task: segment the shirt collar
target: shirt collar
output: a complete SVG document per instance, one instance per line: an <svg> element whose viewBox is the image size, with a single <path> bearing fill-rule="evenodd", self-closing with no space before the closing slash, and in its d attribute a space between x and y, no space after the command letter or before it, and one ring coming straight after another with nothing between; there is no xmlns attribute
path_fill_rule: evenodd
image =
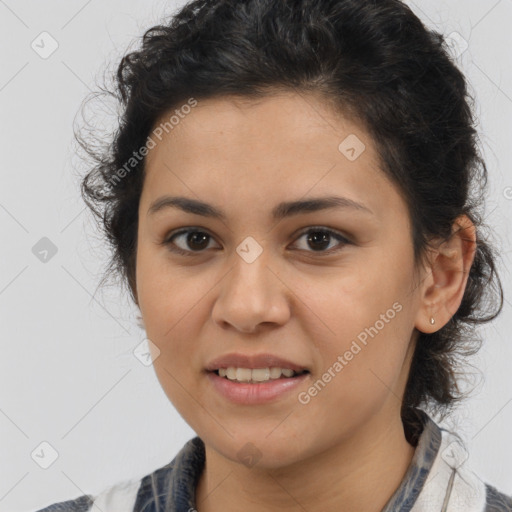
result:
<svg viewBox="0 0 512 512"><path fill-rule="evenodd" d="M410 512L426 481L434 460L439 450L442 437L441 430L436 424L424 411L416 409L422 428L413 457L406 473L401 483L381 512ZM205 464L205 450L204 443L198 436L187 442L174 459L167 467L169 479L166 494L170 503L166 504L170 512L193 512L196 507L195 494L197 485Z"/></svg>
<svg viewBox="0 0 512 512"><path fill-rule="evenodd" d="M404 477L398 488L383 509L382 512L407 512L411 511L416 501L424 486L440 447L442 439L442 434L441 430L433 420L422 410L416 408L416 412L422 426L422 430L412 459Z"/></svg>

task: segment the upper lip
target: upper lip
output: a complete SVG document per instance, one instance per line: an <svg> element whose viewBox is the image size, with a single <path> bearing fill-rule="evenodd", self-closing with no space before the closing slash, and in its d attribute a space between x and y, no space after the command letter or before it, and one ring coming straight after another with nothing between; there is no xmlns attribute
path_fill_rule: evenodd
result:
<svg viewBox="0 0 512 512"><path fill-rule="evenodd" d="M305 370L309 371L306 367L283 358L267 353L248 355L237 353L230 353L216 358L206 365L205 369L208 371L214 371L223 368L234 367L251 369L277 367L286 369L290 369L296 372L300 372Z"/></svg>

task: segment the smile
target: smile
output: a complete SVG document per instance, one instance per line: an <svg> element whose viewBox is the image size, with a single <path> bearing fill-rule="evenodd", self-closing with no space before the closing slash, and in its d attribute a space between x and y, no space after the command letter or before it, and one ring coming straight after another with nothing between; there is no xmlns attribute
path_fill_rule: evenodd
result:
<svg viewBox="0 0 512 512"><path fill-rule="evenodd" d="M283 397L294 389L311 376L309 372L296 373L292 370L288 370L279 368L264 368L258 369L236 368L232 368L224 369L223 373L228 372L235 375L235 379L230 379L228 374L225 376L218 375L220 370L207 372L207 375L215 391L223 397L233 403L241 405L255 405L267 403ZM258 380L253 378L253 372L256 372L256 376L265 377L265 380ZM275 376L279 370L279 377L272 378L270 373L273 369ZM239 370L244 381L238 380ZM283 371L287 373L292 372L292 376L286 376Z"/></svg>

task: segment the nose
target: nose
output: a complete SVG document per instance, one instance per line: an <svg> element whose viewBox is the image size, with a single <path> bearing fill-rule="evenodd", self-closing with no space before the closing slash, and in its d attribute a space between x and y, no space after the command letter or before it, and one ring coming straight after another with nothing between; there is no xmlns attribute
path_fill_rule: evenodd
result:
<svg viewBox="0 0 512 512"><path fill-rule="evenodd" d="M238 331L246 333L253 333L261 329L265 325L274 324L274 327L283 325L290 319L290 302L293 295L290 290L289 286L276 272L277 265L272 264L265 251L254 261L248 262L236 254L233 267L221 281L219 285L219 294L215 302L212 312L212 319L224 329L230 326Z"/></svg>

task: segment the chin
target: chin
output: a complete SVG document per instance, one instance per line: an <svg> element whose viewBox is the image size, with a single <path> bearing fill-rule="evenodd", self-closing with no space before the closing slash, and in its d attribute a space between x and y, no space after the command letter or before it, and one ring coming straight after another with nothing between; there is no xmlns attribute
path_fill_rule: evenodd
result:
<svg viewBox="0 0 512 512"><path fill-rule="evenodd" d="M206 444L216 451L225 458L248 468L249 469L255 468L263 470L273 470L289 466L300 462L304 456L304 447L302 443L295 440L289 436L282 437L278 436L273 437L275 433L268 436L261 432L267 432L258 428L259 432L252 436L246 433L246 435L239 435L231 437L227 435L221 442L216 442L207 438L202 438Z"/></svg>

